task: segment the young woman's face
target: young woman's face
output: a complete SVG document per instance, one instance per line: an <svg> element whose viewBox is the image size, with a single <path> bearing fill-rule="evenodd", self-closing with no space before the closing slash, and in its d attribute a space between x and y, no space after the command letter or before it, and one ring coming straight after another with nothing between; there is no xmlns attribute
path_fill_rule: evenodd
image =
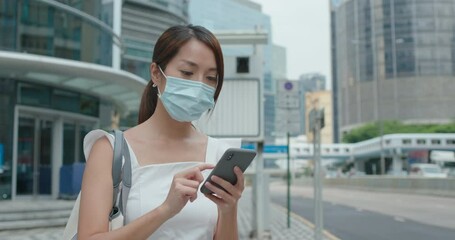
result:
<svg viewBox="0 0 455 240"><path fill-rule="evenodd" d="M193 81L199 81L215 88L217 84L217 72L215 56L211 49L201 42L193 38L183 45L175 57L167 65L164 73L168 76L176 77Z"/></svg>

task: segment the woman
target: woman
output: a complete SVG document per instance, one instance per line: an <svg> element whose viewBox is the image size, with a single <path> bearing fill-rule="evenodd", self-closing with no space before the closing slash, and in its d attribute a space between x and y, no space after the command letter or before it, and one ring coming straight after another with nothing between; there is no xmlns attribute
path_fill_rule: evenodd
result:
<svg viewBox="0 0 455 240"><path fill-rule="evenodd" d="M132 165L132 185L129 195L125 218L127 224L119 229L109 232L107 217L111 209L113 192L112 185L112 138L100 136L91 149L84 174L82 185L78 232L78 239L237 239L237 203L244 188L243 175L239 168L234 169L238 179L237 184L233 185L223 179L215 177L211 179L227 191L222 190L209 183L206 186L217 195L198 195L198 190L209 168L211 170L219 157L208 152L219 152L228 148L219 141L206 136L195 129L191 122L212 109L220 93L224 77L223 58L220 45L215 36L203 27L190 25L171 27L162 34L155 45L152 63L150 67L151 80L144 91L141 102L139 116L139 125L125 131L124 135L129 147Z"/></svg>

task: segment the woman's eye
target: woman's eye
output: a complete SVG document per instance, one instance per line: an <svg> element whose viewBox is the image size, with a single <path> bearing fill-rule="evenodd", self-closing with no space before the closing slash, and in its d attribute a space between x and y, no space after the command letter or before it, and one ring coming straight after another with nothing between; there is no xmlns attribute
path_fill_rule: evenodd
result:
<svg viewBox="0 0 455 240"><path fill-rule="evenodd" d="M187 71L182 70L180 71L183 75L188 76L190 76L194 73Z"/></svg>
<svg viewBox="0 0 455 240"><path fill-rule="evenodd" d="M217 77L212 76L208 76L207 79L210 81L217 81Z"/></svg>

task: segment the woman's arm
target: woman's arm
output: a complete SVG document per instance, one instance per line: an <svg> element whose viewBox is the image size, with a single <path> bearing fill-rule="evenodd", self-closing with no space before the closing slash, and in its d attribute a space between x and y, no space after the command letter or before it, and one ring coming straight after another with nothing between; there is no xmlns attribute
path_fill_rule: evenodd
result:
<svg viewBox="0 0 455 240"><path fill-rule="evenodd" d="M90 153L84 173L82 185L78 229L78 239L146 239L152 234L166 221L171 218L176 214L185 206L188 201L193 201L196 197L198 188L203 179L201 171L213 168L213 165L207 164L203 164L181 172L175 175L167 197L163 204L139 218L131 222L127 225L113 231L109 232L109 224L108 217L112 207L113 201L112 159L113 155L112 146L107 138L102 138L95 143Z"/></svg>
<svg viewBox="0 0 455 240"><path fill-rule="evenodd" d="M218 218L214 240L237 240L238 238L237 214L237 208L230 213L226 213L224 214L219 211L218 212Z"/></svg>
<svg viewBox="0 0 455 240"><path fill-rule="evenodd" d="M108 139L105 137L98 140L94 145L90 153L85 169L82 184L79 218L78 229L78 239L145 239L149 236L162 224L171 217L168 210L161 206L151 211L138 219L123 227L109 233L109 224L108 217L112 207L113 202L112 198L113 194L112 165L113 152L112 147Z"/></svg>
<svg viewBox="0 0 455 240"><path fill-rule="evenodd" d="M212 176L211 180L219 185L227 191L225 191L213 185L209 182L206 183L206 187L217 195L206 194L207 197L217 204L218 208L218 220L215 234L214 239L218 240L224 239L235 240L239 239L238 238L237 214L238 202L244 189L244 176L242 171L238 167L234 167L234 171L237 177L237 183L234 185L216 176Z"/></svg>

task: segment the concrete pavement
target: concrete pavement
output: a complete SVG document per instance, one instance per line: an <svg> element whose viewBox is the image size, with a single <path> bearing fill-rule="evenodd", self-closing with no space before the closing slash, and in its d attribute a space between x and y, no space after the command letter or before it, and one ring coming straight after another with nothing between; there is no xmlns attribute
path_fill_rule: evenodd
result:
<svg viewBox="0 0 455 240"><path fill-rule="evenodd" d="M412 194L405 194L385 192L358 190L343 188L339 188L323 187L323 200L333 204L340 204L362 210L362 209L388 215L399 218L407 219L434 226L455 229L455 198ZM301 196L307 198L313 198L313 187L306 182L299 182L297 180L291 189L293 196ZM271 191L278 192L286 192L286 185L281 182L271 183Z"/></svg>
<svg viewBox="0 0 455 240"><path fill-rule="evenodd" d="M287 227L287 213L286 209L276 204L271 203L269 215L270 219L270 227L271 239L288 240L307 240L314 239L314 225L307 220L295 213L291 214L291 225L289 229ZM252 198L251 189L247 188L244 192L239 203L238 223L239 231L239 239L249 239L249 234L252 229L252 215L253 211L252 206ZM325 239L334 240L339 239L325 231Z"/></svg>
<svg viewBox="0 0 455 240"><path fill-rule="evenodd" d="M302 240L309 239L307 240L313 239L313 227L311 223L296 214L291 214L291 228L288 229L286 225L287 217L286 209L275 204L271 204L269 215L270 217L270 227L271 239ZM7 231L0 231L0 240L47 240L60 239L63 231L63 226L59 227L55 227L34 229L23 229ZM252 230L252 210L251 189L247 187L239 203L238 219L239 235L239 239L250 239L249 237ZM34 208L39 208L44 205L67 206L72 204L72 202L64 201L49 200L47 201L30 201L2 202L0 205L0 210L11 209L11 210L23 208L25 205ZM325 239L333 240L337 238L326 232L325 235Z"/></svg>

